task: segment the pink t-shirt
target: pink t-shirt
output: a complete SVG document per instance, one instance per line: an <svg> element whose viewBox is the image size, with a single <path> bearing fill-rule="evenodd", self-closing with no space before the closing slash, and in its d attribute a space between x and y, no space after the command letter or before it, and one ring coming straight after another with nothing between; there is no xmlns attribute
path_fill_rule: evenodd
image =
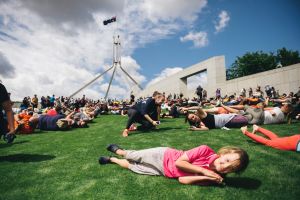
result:
<svg viewBox="0 0 300 200"><path fill-rule="evenodd" d="M47 115L52 116L56 116L58 114L56 110L54 109L50 109L49 111L48 109Z"/></svg>
<svg viewBox="0 0 300 200"><path fill-rule="evenodd" d="M194 165L209 169L209 164L213 162L218 156L211 148L205 145L200 146L187 151L178 150L169 148L165 151L163 164L165 176L171 178L175 178L185 176L194 176L198 174L196 174L185 172L176 167L175 162L177 159L185 153L188 157L190 163Z"/></svg>

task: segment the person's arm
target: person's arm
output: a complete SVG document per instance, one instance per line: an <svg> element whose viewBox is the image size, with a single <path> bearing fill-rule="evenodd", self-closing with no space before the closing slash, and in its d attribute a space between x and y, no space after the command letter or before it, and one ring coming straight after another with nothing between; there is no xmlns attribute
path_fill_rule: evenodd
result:
<svg viewBox="0 0 300 200"><path fill-rule="evenodd" d="M11 102L12 101L8 100L4 102L3 101L2 106L5 111L7 118L9 129L9 134L14 134L15 132L14 121L14 117L12 109Z"/></svg>
<svg viewBox="0 0 300 200"><path fill-rule="evenodd" d="M210 129L204 126L198 127L192 126L194 127L190 127L189 130L194 131L205 131Z"/></svg>
<svg viewBox="0 0 300 200"><path fill-rule="evenodd" d="M218 183L217 184L223 183L218 180L218 179L206 176L186 176L182 177L179 177L178 180L181 184L189 184L206 185Z"/></svg>
<svg viewBox="0 0 300 200"><path fill-rule="evenodd" d="M147 120L148 121L153 125L156 126L158 125L156 121L152 120L152 118L147 114L144 115L144 116Z"/></svg>
<svg viewBox="0 0 300 200"><path fill-rule="evenodd" d="M191 107L180 107L179 109L184 111L193 110L197 110L201 108L202 107L197 106L193 106Z"/></svg>
<svg viewBox="0 0 300 200"><path fill-rule="evenodd" d="M14 120L19 124L23 124L23 122L19 115L20 114L16 114L15 116L14 114Z"/></svg>
<svg viewBox="0 0 300 200"><path fill-rule="evenodd" d="M76 111L72 111L70 114L65 117L65 119L71 119L75 112Z"/></svg>
<svg viewBox="0 0 300 200"><path fill-rule="evenodd" d="M212 171L199 166L194 165L189 162L189 159L186 153L183 154L183 155L178 158L175 162L176 167L177 167L181 170L187 172L205 176L217 179L218 181L222 182L223 178L218 174Z"/></svg>

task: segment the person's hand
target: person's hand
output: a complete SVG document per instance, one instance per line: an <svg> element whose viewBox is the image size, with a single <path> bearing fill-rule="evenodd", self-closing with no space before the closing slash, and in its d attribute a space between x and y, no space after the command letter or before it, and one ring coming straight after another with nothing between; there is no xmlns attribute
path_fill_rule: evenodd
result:
<svg viewBox="0 0 300 200"><path fill-rule="evenodd" d="M19 124L21 125L25 123L24 122L23 120L19 120L18 123Z"/></svg>
<svg viewBox="0 0 300 200"><path fill-rule="evenodd" d="M152 121L152 125L154 126L158 126L159 124L159 122L157 121Z"/></svg>
<svg viewBox="0 0 300 200"><path fill-rule="evenodd" d="M204 175L212 178L215 180L217 181L215 182L221 183L223 180L223 178L218 174L212 171L208 170L207 169L204 173Z"/></svg>
<svg viewBox="0 0 300 200"><path fill-rule="evenodd" d="M212 181L214 181L219 184L222 184L224 179L222 177L220 178L211 178Z"/></svg>

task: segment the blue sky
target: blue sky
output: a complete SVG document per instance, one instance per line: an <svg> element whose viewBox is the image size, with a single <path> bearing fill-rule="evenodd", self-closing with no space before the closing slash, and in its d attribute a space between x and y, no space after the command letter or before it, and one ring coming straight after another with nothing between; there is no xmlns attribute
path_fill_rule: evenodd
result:
<svg viewBox="0 0 300 200"><path fill-rule="evenodd" d="M298 20L300 19L300 0L294 0L187 0L84 0L53 0L49 1L43 0L0 0L0 79L12 94L12 98L20 100L25 96L46 95L68 96L111 66L112 62L112 35L117 34L121 35L122 51L122 66L140 84L145 87L192 65L214 56L225 55L227 68L233 63L237 56L241 56L248 52L261 50L266 52L275 51L280 48L285 47L292 50L300 50L300 28ZM131 90L138 88L118 69L109 94L109 98L128 98ZM105 96L112 70L76 96L79 97L84 94L88 97L98 99ZM201 75L191 81L191 89L206 80L205 75ZM102 21L117 15L117 22L104 26Z"/></svg>
<svg viewBox="0 0 300 200"><path fill-rule="evenodd" d="M248 52L258 51L261 50L266 52L275 51L280 48L285 47L292 50L300 50L300 1L294 0L229 0L214 0L208 2L202 13L199 14L194 29L197 31L208 31L209 44L205 47L197 48L193 47L192 42L181 43L179 38L187 33L188 30L181 31L165 39L154 42L136 50L133 56L142 67L142 73L149 77L154 78L155 75L160 73L164 67L187 67L213 56L220 55L225 55L226 63L227 68L233 63L237 56L241 56ZM222 9L227 11L230 17L230 21L223 31L215 34L214 22L218 21L218 15Z"/></svg>

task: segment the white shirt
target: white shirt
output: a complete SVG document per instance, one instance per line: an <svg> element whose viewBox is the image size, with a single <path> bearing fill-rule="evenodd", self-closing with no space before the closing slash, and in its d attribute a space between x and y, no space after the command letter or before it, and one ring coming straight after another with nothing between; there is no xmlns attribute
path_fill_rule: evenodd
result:
<svg viewBox="0 0 300 200"><path fill-rule="evenodd" d="M264 111L264 124L275 124L284 122L284 116L285 118L284 114L279 107L274 107L274 109L272 110L275 114L276 115L272 115L270 111L267 111L269 110Z"/></svg>

